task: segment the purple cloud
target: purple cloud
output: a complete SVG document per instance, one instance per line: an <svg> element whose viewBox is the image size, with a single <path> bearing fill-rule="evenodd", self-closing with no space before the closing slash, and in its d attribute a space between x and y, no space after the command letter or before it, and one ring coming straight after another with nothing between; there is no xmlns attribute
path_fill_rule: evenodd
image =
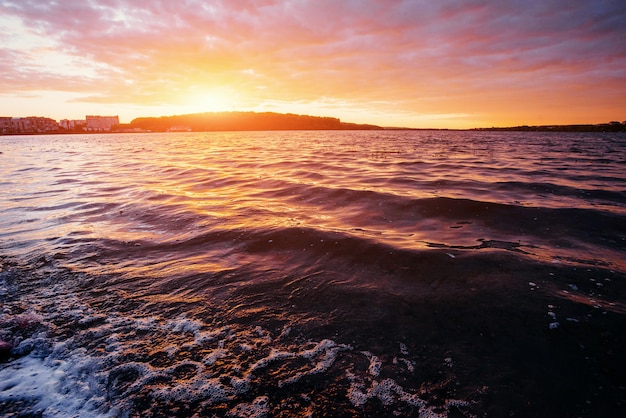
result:
<svg viewBox="0 0 626 418"><path fill-rule="evenodd" d="M7 18L18 19L34 33L55 41L60 54L101 64L97 73L106 89L102 94L112 98L124 91L127 97L148 97L151 90L165 89L174 90L199 81L229 84L250 90L261 84L278 100L309 100L322 97L371 100L386 98L421 109L415 102L429 101L437 112L455 98L480 94L484 89L513 87L517 94L524 89L537 90L545 83L556 83L564 92L568 85L590 84L590 76L596 77L595 88L625 91L626 81L626 4L622 0L586 2L559 0L498 2L485 0L443 1L378 0L358 1L284 1L262 0L206 1L189 0L165 1L117 0L45 2L33 0L0 0L0 12ZM37 69L26 70L27 57L20 50L10 49L2 53L9 58L3 63L4 84L13 84L15 89L28 89L46 80L45 76L37 77ZM78 85L55 80L55 86L69 88ZM255 77L242 73L249 68L255 69Z"/></svg>

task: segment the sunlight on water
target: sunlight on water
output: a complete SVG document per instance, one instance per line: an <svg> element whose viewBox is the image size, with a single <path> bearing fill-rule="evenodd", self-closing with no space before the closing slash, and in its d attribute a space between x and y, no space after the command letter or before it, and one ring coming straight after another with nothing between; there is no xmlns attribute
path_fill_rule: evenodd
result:
<svg viewBox="0 0 626 418"><path fill-rule="evenodd" d="M0 137L0 299L3 303L0 338L0 376L13 379L0 388L0 410L50 415L192 416L196 413L223 416L322 415L336 409L346 415L381 416L397 415L454 416L494 415L568 409L598 412L597 402L619 408L619 385L612 385L602 362L621 362L612 355L623 346L615 331L624 324L626 141L620 134L517 133L418 131L254 132ZM565 380L573 395L553 404L526 403ZM580 382L591 381L605 389L592 396ZM63 401L62 391L78 391L80 402ZM600 360L579 370L586 357ZM554 347L560 347L560 363L552 357ZM52 386L45 394L37 378ZM541 375L547 367L554 379Z"/></svg>
<svg viewBox="0 0 626 418"><path fill-rule="evenodd" d="M90 238L107 238L124 242L141 241L173 244L205 232L300 227L348 233L407 249L426 249L431 243L468 247L483 245L477 239L519 242L522 248L540 244L538 249L525 251L547 257L586 258L570 252L579 246L572 243L566 251L551 242L550 227L561 227L559 211L574 208L623 213L622 194L613 190L623 190L619 158L600 175L597 165L589 165L593 156L570 154L571 144L546 146L541 135L524 143L524 153L514 152L522 137L486 137L479 133L448 133L438 138L435 133L328 133L324 141L307 133L204 134L116 137L100 137L85 142L77 138L70 152L49 138L50 148L42 150L50 159L47 165L29 168L41 188L37 193L28 188L29 202L38 206L39 216L64 229L59 236L74 232ZM458 135L479 137L476 143L464 140ZM608 151L620 143L603 143ZM548 164L531 156L540 154Z"/></svg>

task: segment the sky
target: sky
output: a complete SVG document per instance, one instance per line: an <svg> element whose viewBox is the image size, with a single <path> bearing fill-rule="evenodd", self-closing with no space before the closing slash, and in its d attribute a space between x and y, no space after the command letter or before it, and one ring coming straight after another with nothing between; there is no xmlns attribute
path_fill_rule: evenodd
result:
<svg viewBox="0 0 626 418"><path fill-rule="evenodd" d="M0 0L0 116L46 116L56 119L84 119L85 115L118 115L124 124L137 117L220 111L245 111L291 113L337 117L347 122L420 128L462 128L504 126L601 123L626 120L626 0L183 0Z"/></svg>

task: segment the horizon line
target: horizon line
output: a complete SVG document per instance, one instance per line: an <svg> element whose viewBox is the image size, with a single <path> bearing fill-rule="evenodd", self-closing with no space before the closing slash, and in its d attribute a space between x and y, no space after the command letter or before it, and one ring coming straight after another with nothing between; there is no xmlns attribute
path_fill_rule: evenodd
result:
<svg viewBox="0 0 626 418"><path fill-rule="evenodd" d="M604 127L626 127L626 121L612 121L596 123L545 124L537 125L520 124L516 125L503 125L481 126L462 128L413 127L401 126L383 126L370 123L361 123L347 122L342 120L338 117L325 115L314 115L293 113L289 112L285 113L269 111L262 112L243 110L224 110L222 111L207 111L167 115L151 116L140 116L133 118L130 122L126 123L119 122L117 126L131 125L135 121L142 119L156 119L203 115L238 114L255 114L259 115L268 114L284 116L295 116L324 119L333 119L342 124L349 125L366 126L374 130L440 130L457 131L480 130L513 130L517 129L522 130L539 129L574 128L593 127L597 128ZM27 119L31 118L48 119L53 121L58 124L63 121L69 121L74 122L81 121L85 121L89 118L119 118L119 115L97 115L91 114L85 115L85 119L73 119L65 118L57 120L49 116L30 115L26 116L0 116L0 120L7 119ZM296 130L313 130L311 129L293 129ZM58 129L63 129L60 125Z"/></svg>

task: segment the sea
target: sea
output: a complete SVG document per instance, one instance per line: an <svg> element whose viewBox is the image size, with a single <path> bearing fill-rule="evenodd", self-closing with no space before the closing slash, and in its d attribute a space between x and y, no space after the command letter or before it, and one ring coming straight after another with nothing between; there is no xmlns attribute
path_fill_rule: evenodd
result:
<svg viewBox="0 0 626 418"><path fill-rule="evenodd" d="M381 130L377 131L296 131L0 136L0 417L617 417L626 410L626 133Z"/></svg>

